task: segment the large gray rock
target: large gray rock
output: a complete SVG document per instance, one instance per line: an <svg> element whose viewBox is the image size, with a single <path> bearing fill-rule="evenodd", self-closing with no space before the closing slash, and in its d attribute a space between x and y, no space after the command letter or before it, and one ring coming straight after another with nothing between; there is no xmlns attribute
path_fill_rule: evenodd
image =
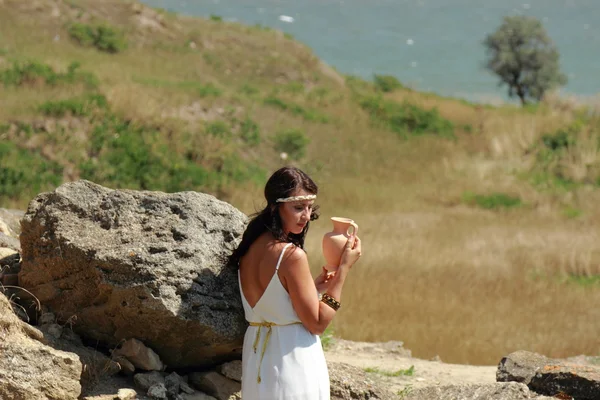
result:
<svg viewBox="0 0 600 400"><path fill-rule="evenodd" d="M334 362L327 362L330 379L330 392L332 400L370 400L375 399L386 400L390 400L398 398L387 388L383 387L383 382L374 382L363 370L347 364Z"/></svg>
<svg viewBox="0 0 600 400"><path fill-rule="evenodd" d="M0 399L7 400L40 400L44 399L57 400L77 400L81 392L80 377L82 369L82 365L76 354L56 350L42 343L43 337L39 331L18 319L13 312L8 300L4 295L0 294Z"/></svg>
<svg viewBox="0 0 600 400"><path fill-rule="evenodd" d="M203 366L239 358L246 325L238 287L236 270L226 265L226 259L237 245L246 223L247 217L232 206L209 195L195 192L168 193L126 190L112 190L84 180L63 184L52 192L40 194L32 200L21 224L22 263L19 281L64 322L71 321L76 332L89 339L98 340L111 347L116 347L120 341L135 338L154 350L168 367Z"/></svg>
<svg viewBox="0 0 600 400"><path fill-rule="evenodd" d="M540 396L537 393L531 392L525 384L513 382L502 383L480 384L446 385L442 386L432 386L414 390L410 390L401 398L405 400L527 400L531 399L540 400L552 400L550 397Z"/></svg>
<svg viewBox="0 0 600 400"><path fill-rule="evenodd" d="M538 393L549 396L562 395L567 395L579 400L600 400L600 367L589 365L577 364L550 359L535 353L520 350L512 353L502 359L498 366L496 377L497 381L502 382L514 381L524 383L532 390Z"/></svg>

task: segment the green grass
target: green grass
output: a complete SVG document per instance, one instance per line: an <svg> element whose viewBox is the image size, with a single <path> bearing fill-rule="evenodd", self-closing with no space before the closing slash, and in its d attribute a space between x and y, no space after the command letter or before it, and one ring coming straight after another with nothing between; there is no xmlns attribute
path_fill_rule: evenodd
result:
<svg viewBox="0 0 600 400"><path fill-rule="evenodd" d="M425 109L409 102L399 103L384 98L380 96L369 96L361 99L360 104L363 109L368 112L375 124L382 125L403 137L410 135L434 134L443 137L450 138L454 138L454 126L452 122L442 117L439 113L437 109Z"/></svg>
<svg viewBox="0 0 600 400"><path fill-rule="evenodd" d="M523 206L523 202L519 197L513 196L503 193L494 193L487 195L477 194L469 192L463 193L463 201L467 204L490 210L507 209L515 208Z"/></svg>
<svg viewBox="0 0 600 400"><path fill-rule="evenodd" d="M321 336L320 337L322 346L325 351L329 350L331 348L335 341L335 334L334 329L331 324L330 324L325 330Z"/></svg>
<svg viewBox="0 0 600 400"><path fill-rule="evenodd" d="M15 143L4 141L0 142L0 196L6 199L18 199L25 196L31 198L41 192L52 188L60 183L62 179L63 168L58 163L48 160L37 152L34 152L18 147Z"/></svg>
<svg viewBox="0 0 600 400"><path fill-rule="evenodd" d="M372 373L384 376L390 377L409 376L413 376L415 372L415 370L414 366L411 366L407 369L401 369L394 371L390 371L382 370L376 367L369 367L365 368L365 372L370 373Z"/></svg>
<svg viewBox="0 0 600 400"><path fill-rule="evenodd" d="M275 136L275 148L278 152L287 154L291 159L298 160L302 158L306 155L307 146L311 140L299 129L288 129L278 132Z"/></svg>
<svg viewBox="0 0 600 400"><path fill-rule="evenodd" d="M76 84L80 83L90 88L96 88L98 81L94 74L79 70L81 64L77 62L71 62L68 67L66 72L57 72L49 65L36 61L30 60L28 61L14 61L10 67L0 71L0 81L6 86L38 86L43 85L54 86Z"/></svg>
<svg viewBox="0 0 600 400"><path fill-rule="evenodd" d="M284 100L278 97L272 95L264 98L264 104L289 112L294 115L301 117L306 120L315 122L326 123L330 121L330 118L326 115L316 110L308 108L303 107L293 102Z"/></svg>
<svg viewBox="0 0 600 400"><path fill-rule="evenodd" d="M567 283L583 287L600 288L600 275L577 275L571 274L567 276L566 281Z"/></svg>
<svg viewBox="0 0 600 400"><path fill-rule="evenodd" d="M105 111L108 107L108 103L105 97L99 94L88 94L75 98L56 101L49 101L45 102L39 107L39 111L44 115L52 117L63 117L67 116L88 117L96 113Z"/></svg>
<svg viewBox="0 0 600 400"><path fill-rule="evenodd" d="M403 88L403 86L399 80L395 77L390 75L384 75L374 74L373 78L375 87L376 87L383 92L392 92L399 89Z"/></svg>
<svg viewBox="0 0 600 400"><path fill-rule="evenodd" d="M93 47L103 52L112 53L118 53L124 51L127 47L127 41L124 33L118 29L106 23L90 24L75 22L68 27L68 32L71 38L84 47Z"/></svg>

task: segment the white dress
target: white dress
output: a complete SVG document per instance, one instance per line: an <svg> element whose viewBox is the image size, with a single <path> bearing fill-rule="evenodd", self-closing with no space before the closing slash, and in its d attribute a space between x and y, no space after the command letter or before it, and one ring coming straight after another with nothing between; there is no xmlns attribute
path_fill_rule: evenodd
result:
<svg viewBox="0 0 600 400"><path fill-rule="evenodd" d="M243 294L238 270L238 279L246 320L251 324L245 333L242 357L242 400L330 400L330 387L328 371L321 343L319 336L311 334L302 324L293 307L289 295L281 283L277 272L286 249L293 244L289 243L283 249L278 261L275 272L262 296L252 309ZM251 325L261 323L265 324L262 326ZM275 324L269 328L268 323Z"/></svg>

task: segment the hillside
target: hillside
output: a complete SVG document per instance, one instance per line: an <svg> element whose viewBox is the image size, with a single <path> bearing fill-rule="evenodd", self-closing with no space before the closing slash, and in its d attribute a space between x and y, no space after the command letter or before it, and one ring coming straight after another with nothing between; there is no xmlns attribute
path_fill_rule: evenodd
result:
<svg viewBox="0 0 600 400"><path fill-rule="evenodd" d="M334 323L335 334L350 340L373 341L402 340L415 356L428 358L438 354L446 362L495 364L501 356L517 349L528 349L553 357L600 353L597 340L600 321L596 304L600 303L600 252L598 246L600 163L599 111L557 97L531 108L481 106L411 90L384 78L379 85L339 74L293 38L267 28L224 22L217 16L207 19L185 17L124 0L0 0L0 206L24 209L34 195L70 180L84 178L109 187L170 191L194 190L211 193L248 213L262 206L261 188L269 172L288 162L307 170L319 185L322 218L315 223L306 245L315 270L320 262L320 238L329 228L328 216L345 215L358 221L366 252L347 286L344 307Z"/></svg>

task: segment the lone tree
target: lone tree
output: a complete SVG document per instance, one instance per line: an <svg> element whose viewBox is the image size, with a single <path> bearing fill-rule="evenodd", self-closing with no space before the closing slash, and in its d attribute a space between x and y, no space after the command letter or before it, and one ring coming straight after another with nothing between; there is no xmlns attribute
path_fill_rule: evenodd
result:
<svg viewBox="0 0 600 400"><path fill-rule="evenodd" d="M518 96L523 106L531 99L539 102L546 91L565 84L567 80L566 76L560 71L558 50L547 34L540 21L536 18L524 16L506 16L499 28L493 33L487 36L484 42L487 52L486 68L496 74L500 79L499 85L507 84L509 97Z"/></svg>

